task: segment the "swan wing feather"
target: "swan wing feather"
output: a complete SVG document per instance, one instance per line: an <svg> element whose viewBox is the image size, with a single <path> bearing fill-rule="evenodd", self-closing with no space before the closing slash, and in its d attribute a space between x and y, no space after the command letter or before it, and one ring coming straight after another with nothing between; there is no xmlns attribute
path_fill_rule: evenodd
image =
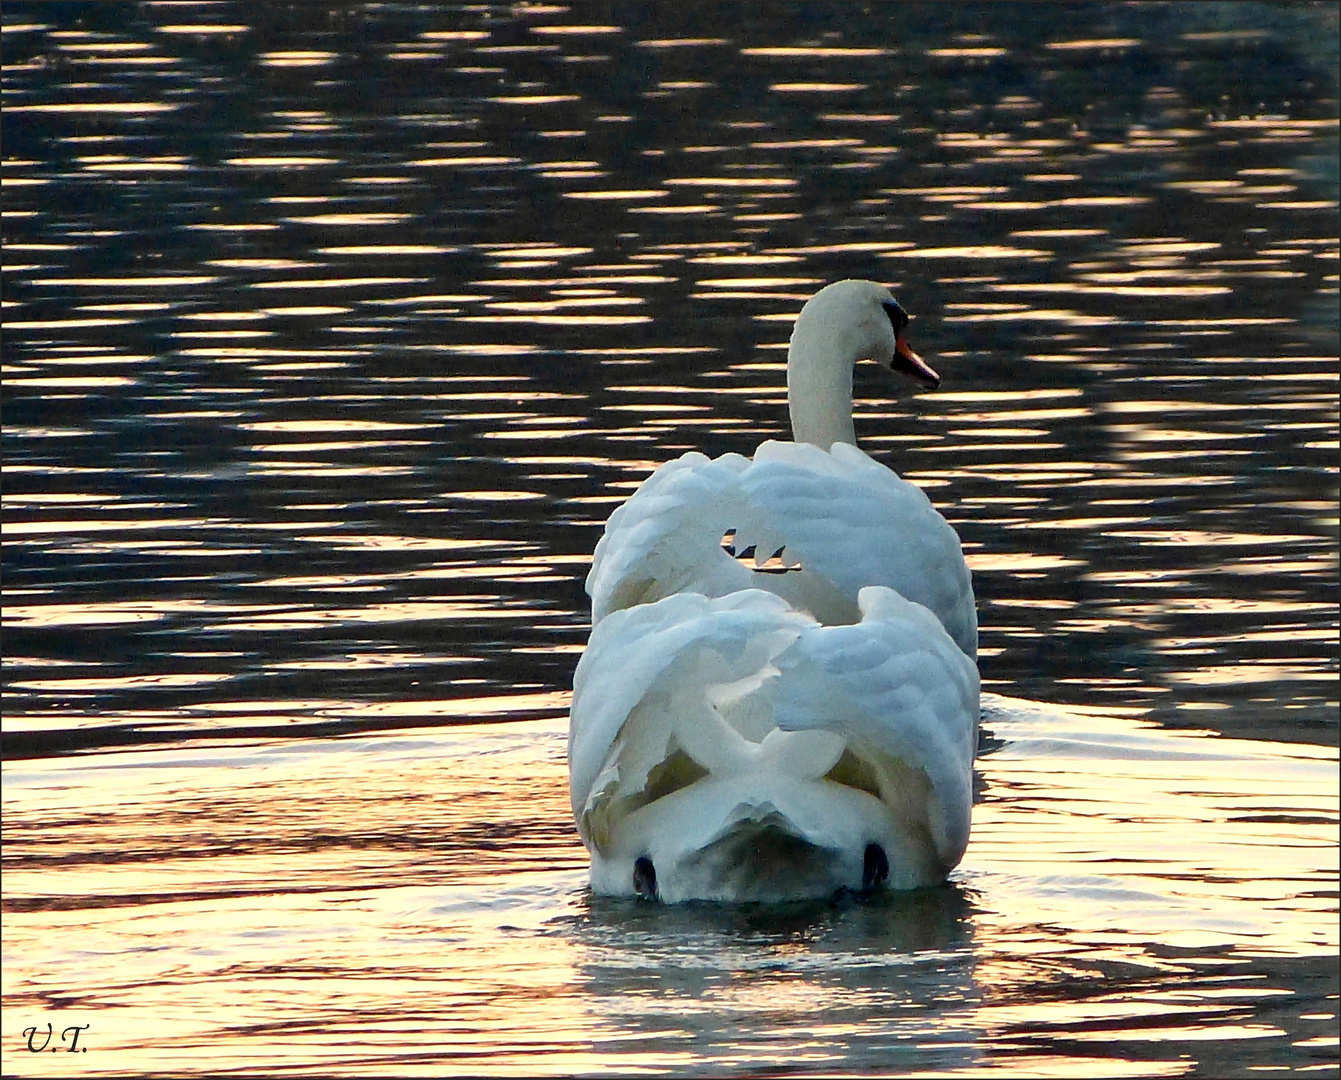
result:
<svg viewBox="0 0 1341 1080"><path fill-rule="evenodd" d="M745 495L768 526L785 534L788 551L805 567L829 581L854 603L862 586L884 585L933 611L965 654L976 658L977 624L971 578L956 531L933 506L923 491L849 445L835 444L830 453L799 444L765 443L756 455L754 467L740 474Z"/></svg>
<svg viewBox="0 0 1341 1080"><path fill-rule="evenodd" d="M762 444L752 461L732 453L712 460L694 451L660 468L612 515L596 550L587 584L596 624L614 611L688 590L714 596L752 587L773 591L829 622L853 621L857 616L857 596L863 585L884 584L934 612L966 655L976 656L977 623L971 579L956 532L934 508L925 493L853 447L837 443L829 453L806 444L771 441ZM756 567L780 549L784 566L800 567L803 575L757 575L720 548L724 532L735 529L737 551L754 546Z"/></svg>
<svg viewBox="0 0 1341 1080"><path fill-rule="evenodd" d="M863 621L853 626L807 628L777 663L782 691L777 710L778 727L785 731L824 730L840 732L852 743L903 769L919 771L929 780L932 796L925 804L926 823L943 866L956 865L967 843L972 795L972 763L976 749L979 712L979 678L976 666L949 638L933 614L889 589L876 586L861 590Z"/></svg>
<svg viewBox="0 0 1341 1080"><path fill-rule="evenodd" d="M575 672L569 731L570 784L574 813L580 815L600 774L605 770L629 719L643 702L660 694L662 708L649 711L662 714L668 737L673 726L686 739L695 739L695 720L718 731L715 711L709 706L705 691L757 673L773 655L785 649L811 620L789 609L784 600L761 590L745 590L714 599L695 593L679 593L657 602L616 611L595 627Z"/></svg>
<svg viewBox="0 0 1341 1080"><path fill-rule="evenodd" d="M592 600L592 617L594 626L612 612L687 591L717 596L751 587L750 572L721 550L722 533L741 511L737 477L748 465L747 459L732 453L713 460L693 451L657 469L630 498L613 512L595 551L585 587Z"/></svg>

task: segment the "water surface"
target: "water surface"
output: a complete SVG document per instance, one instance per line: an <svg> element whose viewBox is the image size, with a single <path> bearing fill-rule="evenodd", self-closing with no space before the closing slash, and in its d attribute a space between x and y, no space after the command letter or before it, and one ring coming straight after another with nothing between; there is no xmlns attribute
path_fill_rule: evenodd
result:
<svg viewBox="0 0 1341 1080"><path fill-rule="evenodd" d="M190 1072L223 1064L231 1071L405 1075L456 1071L526 1075L642 1070L802 1069L974 1075L1005 1068L1027 1075L1242 1075L1252 1065L1320 1066L1335 1058L1336 754L1324 749L1164 732L1152 725L991 696L984 718L1006 745L983 757L972 847L949 886L862 903L735 909L598 900L584 890L586 858L568 823L564 724L554 721L477 726L408 737L275 743L208 757L186 749L54 759L10 778L5 831L24 857L7 873L8 949L25 963L12 1011L89 1025L81 1073Z"/></svg>

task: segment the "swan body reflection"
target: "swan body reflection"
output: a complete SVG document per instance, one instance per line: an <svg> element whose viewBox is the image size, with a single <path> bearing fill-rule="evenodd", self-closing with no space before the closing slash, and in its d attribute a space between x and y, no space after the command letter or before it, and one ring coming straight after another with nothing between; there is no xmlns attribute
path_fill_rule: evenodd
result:
<svg viewBox="0 0 1341 1080"><path fill-rule="evenodd" d="M765 442L751 459L690 453L661 467L610 517L586 584L593 601L593 634L575 675L569 739L570 789L579 832L592 855L592 888L600 894L641 894L662 899L771 900L823 896L842 889L911 888L939 881L957 864L967 843L978 713L977 625L971 581L957 535L920 490L858 450L851 417L854 362L869 357L934 387L940 379L906 344L907 315L882 285L848 280L822 289L800 312L788 351L788 398L795 443ZM734 557L753 549L753 566Z"/></svg>

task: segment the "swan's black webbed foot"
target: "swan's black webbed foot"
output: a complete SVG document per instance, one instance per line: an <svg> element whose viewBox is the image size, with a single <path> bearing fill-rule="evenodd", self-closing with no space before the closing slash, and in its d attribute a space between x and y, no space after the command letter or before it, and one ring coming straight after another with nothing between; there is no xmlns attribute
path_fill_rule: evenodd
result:
<svg viewBox="0 0 1341 1080"><path fill-rule="evenodd" d="M633 883L635 891L638 895L650 899L655 899L657 895L657 884L655 868L650 858L642 856L635 861L633 873Z"/></svg>
<svg viewBox="0 0 1341 1080"><path fill-rule="evenodd" d="M862 885L862 890L868 892L882 884L886 881L889 875L889 864L887 856L884 850L880 845L872 843L866 846L864 854L864 863Z"/></svg>

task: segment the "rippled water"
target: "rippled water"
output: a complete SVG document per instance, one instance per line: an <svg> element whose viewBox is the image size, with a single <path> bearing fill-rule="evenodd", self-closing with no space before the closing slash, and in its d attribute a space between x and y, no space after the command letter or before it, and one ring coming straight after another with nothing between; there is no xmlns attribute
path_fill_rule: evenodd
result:
<svg viewBox="0 0 1341 1080"><path fill-rule="evenodd" d="M1333 5L557 6L8 5L4 8L5 1071L60 1070L63 1054L29 1053L23 1027L89 1023L79 1071L548 1072L794 1068L1062 1075L1241 1075L1256 1067L1335 1070L1337 1058L1337 22ZM857 369L858 435L865 449L924 487L961 534L979 598L987 739L972 846L947 890L839 910L667 912L591 901L565 795L563 715L588 616L581 583L604 517L658 464L692 447L717 455L787 435L783 363L791 319L820 284L846 275L883 279L918 318L910 337L945 377L939 392L913 394L873 367Z"/></svg>
<svg viewBox="0 0 1341 1080"><path fill-rule="evenodd" d="M17 1027L50 1017L88 1027L80 1071L180 1074L204 1069L440 1075L445 1071L559 1074L600 1070L844 1069L958 1076L1007 1069L1029 1076L1231 1076L1260 1065L1327 1068L1336 1056L1336 758L1327 748L1168 734L1148 724L990 697L984 720L1007 745L981 759L982 794L968 856L949 887L862 904L743 910L593 900L584 889L586 857L569 824L563 721L484 725L406 737L266 743L210 756L184 750L50 759L7 780L6 847L23 853L7 873L7 1061L24 1066Z"/></svg>

